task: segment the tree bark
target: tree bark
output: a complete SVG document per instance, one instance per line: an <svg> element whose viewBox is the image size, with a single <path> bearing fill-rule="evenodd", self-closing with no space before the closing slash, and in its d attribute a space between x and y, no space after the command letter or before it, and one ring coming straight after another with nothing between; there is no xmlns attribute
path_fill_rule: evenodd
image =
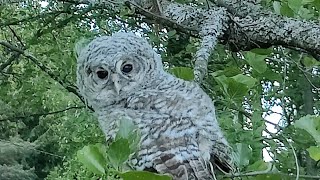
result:
<svg viewBox="0 0 320 180"><path fill-rule="evenodd" d="M79 2L86 4L92 4L97 5L99 3L107 8L122 8L119 4L124 3L131 4L137 9L136 13L139 13L147 18L155 19L159 24L169 20L172 25L176 24L177 30L185 29L193 35L201 38L201 44L194 58L195 62L194 72L195 76L195 80L201 82L207 72L207 66L210 55L218 42L230 45L230 49L234 51L246 50L250 50L254 48L266 48L275 45L280 45L295 49L302 49L308 52L317 59L320 60L320 28L319 23L280 16L274 13L269 10L265 10L260 4L260 0L210 0L211 4L209 9L205 9L194 5L181 4L166 0L141 0L119 1L116 2L107 0L95 1L88 1L84 0ZM181 31L186 32L186 30Z"/></svg>

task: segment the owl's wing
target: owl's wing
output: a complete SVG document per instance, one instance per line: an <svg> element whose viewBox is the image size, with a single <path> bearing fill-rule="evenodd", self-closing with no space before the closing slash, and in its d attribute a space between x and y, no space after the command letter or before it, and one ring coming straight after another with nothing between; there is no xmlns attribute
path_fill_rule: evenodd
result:
<svg viewBox="0 0 320 180"><path fill-rule="evenodd" d="M211 154L211 158L209 162L201 157L194 156L184 160L179 159L180 153L171 153L166 151L162 152L159 156L155 158L153 162L154 166L153 168L158 172L166 174L166 173L171 174L174 178L174 180L212 180L215 175L217 171L221 171L225 173L227 172L231 172L235 171L235 167L230 156L231 151L227 150L229 148L225 147L219 154ZM200 153L198 148L194 148L190 154L194 155Z"/></svg>
<svg viewBox="0 0 320 180"><path fill-rule="evenodd" d="M193 158L188 160L181 161L177 158L175 154L166 153L162 153L159 157L154 160L155 166L155 168L158 172L171 174L174 178L174 180L199 180L211 180L213 176L212 170L209 164L208 164L202 159L197 158Z"/></svg>
<svg viewBox="0 0 320 180"><path fill-rule="evenodd" d="M177 118L160 114L149 112L143 112L142 119L137 123L140 128L143 135L141 142L141 148L137 154L138 166L141 165L145 168L154 168L158 173L171 174L175 180L196 180L201 179L205 180L213 179L215 165L210 161L210 157L203 156L204 151L200 146L199 132L201 129L193 123L190 118ZM213 146L219 146L218 151L225 151L228 147L224 144L213 144ZM213 154L215 151L205 152L205 154L211 153L213 156L228 155L229 152L221 152L217 154ZM228 167L228 162L224 162L227 158L220 157L218 162ZM211 140L209 136L207 140ZM216 164L216 161L212 162Z"/></svg>
<svg viewBox="0 0 320 180"><path fill-rule="evenodd" d="M216 168L225 173L229 173L236 172L236 167L234 163L233 155L233 151L231 147L227 145L222 143L223 144L216 145L214 148L210 158L210 161Z"/></svg>

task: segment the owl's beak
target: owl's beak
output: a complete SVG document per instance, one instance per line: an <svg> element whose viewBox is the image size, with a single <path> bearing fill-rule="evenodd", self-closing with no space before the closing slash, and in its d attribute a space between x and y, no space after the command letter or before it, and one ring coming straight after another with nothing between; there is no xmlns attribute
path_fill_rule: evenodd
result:
<svg viewBox="0 0 320 180"><path fill-rule="evenodd" d="M119 80L119 76L118 78L117 74L112 74L111 77L112 82L113 81L116 93L119 95L121 88L121 86L119 82L121 82Z"/></svg>

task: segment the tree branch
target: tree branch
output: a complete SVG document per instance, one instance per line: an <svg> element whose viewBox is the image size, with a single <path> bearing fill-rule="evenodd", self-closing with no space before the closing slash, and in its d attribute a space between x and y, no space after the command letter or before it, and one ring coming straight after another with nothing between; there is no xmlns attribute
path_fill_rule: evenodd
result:
<svg viewBox="0 0 320 180"><path fill-rule="evenodd" d="M157 7L158 11L148 11L154 0L131 0L126 2L127 5L134 6L137 14L140 14L163 25L169 26L174 28L181 32L187 33L201 38L201 44L194 58L195 62L194 72L196 81L200 82L207 73L207 66L210 54L212 52L218 41L229 44L232 51L246 50L250 50L254 48L264 48L276 45L282 45L287 47L304 49L316 58L320 58L320 26L316 23L284 17L278 15L263 9L258 0L254 1L224 0L210 0L216 4L209 9L205 9L195 6L181 4L166 0L158 1ZM92 4L97 7L100 5L108 9L113 8L119 8L119 2L105 0L95 1L88 1L84 0L77 3ZM66 1L73 3L73 1Z"/></svg>
<svg viewBox="0 0 320 180"><path fill-rule="evenodd" d="M36 58L32 55L27 53L23 50L5 41L0 40L0 44L8 48L21 54L32 61L36 66L49 75L52 79L56 81L61 85L68 91L74 94L80 98L82 102L85 102L82 97L78 92L76 86L72 85L72 83L63 81L56 75L52 72Z"/></svg>
<svg viewBox="0 0 320 180"><path fill-rule="evenodd" d="M244 177L256 176L261 175L278 175L290 177L298 177L294 174L288 174L277 172L270 171L268 172L262 172L258 171L260 172L252 172L246 173L240 174L242 173L231 175L226 175L223 177L227 178ZM314 179L320 179L320 176L304 175L299 175L299 178Z"/></svg>
<svg viewBox="0 0 320 180"><path fill-rule="evenodd" d="M28 17L21 19L9 22L6 22L0 23L0 27L3 27L11 25L17 25L24 22L32 22L33 20L37 20L45 17L51 15L55 16L63 13L68 13L66 14L70 13L70 10L63 10L61 11L56 11L43 13L33 16Z"/></svg>
<svg viewBox="0 0 320 180"><path fill-rule="evenodd" d="M273 15L268 15L266 18L260 15L260 19L253 19L248 17L241 19L236 19L237 25L233 26L232 32L235 33L230 34L230 38L239 50L249 50L253 48L260 48L269 47L275 45L291 46L307 50L312 55L316 58L320 53L320 26L315 23L297 20ZM317 56L313 55L316 54Z"/></svg>
<svg viewBox="0 0 320 180"><path fill-rule="evenodd" d="M4 144L8 144L12 145L11 144L20 148L28 149L44 154L56 157L62 158L62 159L66 157L58 155L57 155L49 152L38 149L37 148L35 144L30 142L18 143L13 141L9 141L0 139L0 143ZM26 143L31 143L29 144ZM26 144L28 145L25 145Z"/></svg>
<svg viewBox="0 0 320 180"><path fill-rule="evenodd" d="M236 51L243 50L249 50L255 48L264 48L276 45L282 45L285 47L305 50L316 59L320 60L320 27L319 23L291 18L281 16L274 13L269 10L264 10L262 6L256 2L249 1L227 0L217 0L215 3L219 6L227 8L233 18L233 24L230 24L230 32L226 38L230 42L232 50Z"/></svg>
<svg viewBox="0 0 320 180"><path fill-rule="evenodd" d="M195 37L199 37L197 29L186 26L179 24L172 20L157 14L155 14L151 12L146 10L142 7L136 4L129 1L126 1L125 4L127 7L132 8L132 6L135 10L135 12L145 17L150 20L153 20L160 24L174 29L180 32L182 32L190 35Z"/></svg>
<svg viewBox="0 0 320 180"><path fill-rule="evenodd" d="M166 20L163 22L170 22L175 21L170 24L178 24L178 27L184 27L181 29L186 29L185 27L188 27L188 29L193 29L197 31L198 35L201 39L201 44L194 58L195 62L194 73L196 82L201 82L207 73L207 66L210 55L215 47L216 46L218 37L222 36L224 31L227 27L227 23L229 19L226 13L225 9L221 8L203 9L193 6L180 4L163 0L158 5L162 14L159 16L152 14L151 17L156 17L161 20ZM150 13L145 13L149 11L144 10L151 2L148 3L144 1L144 7L139 7L137 12L147 16L146 17L150 17ZM184 30L179 32L191 33ZM160 21L161 24L168 25L168 23L164 23ZM194 37L194 31L191 31ZM128 0L127 3L131 3Z"/></svg>
<svg viewBox="0 0 320 180"><path fill-rule="evenodd" d="M5 62L0 65L0 72L2 72L7 66L11 65L11 63L19 58L20 54L21 53L15 52L14 52L10 58Z"/></svg>
<svg viewBox="0 0 320 180"><path fill-rule="evenodd" d="M0 72L2 72L7 66L11 65L12 62L16 60L20 57L21 53L17 52L14 52L10 58L8 59L9 60L0 65ZM14 36L20 43L20 44L23 48L23 50L25 50L25 46L21 39L14 30L14 29L9 26L8 27Z"/></svg>
<svg viewBox="0 0 320 180"><path fill-rule="evenodd" d="M82 109L86 107L87 106L76 106L74 107L68 107L68 108L56 111L44 113L39 113L31 114L24 116L18 116L2 119L0 119L0 123L2 121L6 121L16 119L22 119L31 117L40 116L44 116L56 114L60 113L74 109Z"/></svg>

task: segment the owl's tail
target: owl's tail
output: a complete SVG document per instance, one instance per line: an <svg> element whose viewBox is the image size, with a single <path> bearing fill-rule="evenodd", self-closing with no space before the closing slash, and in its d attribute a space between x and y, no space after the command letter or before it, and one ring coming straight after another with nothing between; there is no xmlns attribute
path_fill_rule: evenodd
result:
<svg viewBox="0 0 320 180"><path fill-rule="evenodd" d="M234 163L234 154L232 149L228 144L226 141L224 142L216 142L215 147L212 152L211 155L210 161L213 165L214 164L215 169L217 169L224 173L235 173L237 170L236 166Z"/></svg>
<svg viewBox="0 0 320 180"><path fill-rule="evenodd" d="M181 162L181 161L176 158L174 154L162 154L156 159L154 161L155 168L158 172L171 175L173 178L173 180L211 180L216 179L213 171L213 167L212 164L201 159L193 159L186 161Z"/></svg>

